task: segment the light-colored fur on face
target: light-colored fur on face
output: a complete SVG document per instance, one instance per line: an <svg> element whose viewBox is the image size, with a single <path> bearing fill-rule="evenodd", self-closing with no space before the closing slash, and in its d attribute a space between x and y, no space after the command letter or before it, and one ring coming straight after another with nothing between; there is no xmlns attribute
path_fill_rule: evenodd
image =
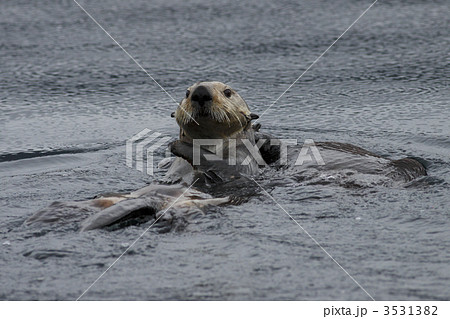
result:
<svg viewBox="0 0 450 319"><path fill-rule="evenodd" d="M225 138L230 137L241 131L247 127L251 119L250 114L251 113L246 103L239 94L226 84L219 82L199 82L188 88L189 95L182 100L175 113L175 116L178 124L185 135L191 138ZM208 101L203 109L200 109L199 104L191 99L192 94L198 86L203 86L207 88L212 95L212 101ZM224 90L231 90L231 96L227 97Z"/></svg>

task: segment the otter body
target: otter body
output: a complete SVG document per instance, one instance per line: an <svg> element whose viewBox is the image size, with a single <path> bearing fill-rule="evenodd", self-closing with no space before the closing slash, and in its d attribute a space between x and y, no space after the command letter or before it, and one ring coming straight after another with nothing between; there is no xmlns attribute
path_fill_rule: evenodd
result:
<svg viewBox="0 0 450 319"><path fill-rule="evenodd" d="M168 170L162 182L171 185L154 184L129 194L121 194L107 195L87 201L65 202L57 202L38 212L28 219L26 223L67 221L72 216L80 216L84 219L80 226L81 231L119 224L126 225L127 221L140 218L144 221L151 219L158 220L164 215L166 219L175 216L182 216L201 211L206 206L240 202L239 197L249 197L259 189L251 177L259 176L262 168L273 167L272 171L306 180L324 176L329 177L358 175L377 176L393 180L408 181L426 174L425 168L416 160L408 158L394 161L376 155L361 148L348 144L332 142L323 142L314 144L324 163L307 162L296 166L299 147L291 147L284 158L282 142L265 133L260 132L260 125L252 125L251 121L259 117L251 113L246 102L230 87L220 82L199 82L188 88L185 96L177 109L173 114L180 128L179 139L170 144L170 150L177 157ZM193 182L196 189L191 188Z"/></svg>
<svg viewBox="0 0 450 319"><path fill-rule="evenodd" d="M359 147L350 144L334 142L318 142L314 144L322 161L322 165L318 164L313 154L311 154L312 160L303 162L300 166L294 163L298 160L299 150L294 148L289 151L288 158L288 165L281 165L279 159L275 164L275 166L281 167L285 173L300 180L305 180L310 179L320 183L334 182L338 181L340 185L347 187L356 187L373 186L377 185L384 186L408 182L418 177L426 175L426 171L423 165L415 159L410 158L406 158L398 160L391 160L377 155Z"/></svg>

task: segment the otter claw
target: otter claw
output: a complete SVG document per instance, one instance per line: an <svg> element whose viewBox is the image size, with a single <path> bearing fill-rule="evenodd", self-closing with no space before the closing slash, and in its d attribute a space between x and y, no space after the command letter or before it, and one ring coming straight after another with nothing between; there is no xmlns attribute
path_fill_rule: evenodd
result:
<svg viewBox="0 0 450 319"><path fill-rule="evenodd" d="M252 126L252 127L254 131L259 131L261 127L261 124L259 123L257 123Z"/></svg>

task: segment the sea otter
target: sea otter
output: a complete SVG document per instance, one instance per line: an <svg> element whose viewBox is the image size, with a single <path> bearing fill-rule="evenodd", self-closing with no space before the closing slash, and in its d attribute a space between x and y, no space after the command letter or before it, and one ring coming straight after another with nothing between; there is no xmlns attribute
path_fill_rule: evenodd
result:
<svg viewBox="0 0 450 319"><path fill-rule="evenodd" d="M320 154L323 163L307 162L297 166L299 146L287 148L282 141L260 131L261 125L251 123L259 117L251 112L246 102L233 88L221 82L198 82L187 89L186 94L173 115L180 128L178 139L168 146L176 158L161 181L129 194L119 194L105 195L91 200L66 203L58 201L28 218L27 223L39 222L51 222L68 219L68 211L74 212L70 216L81 214L85 219L81 224L81 231L119 224L125 225L131 220L157 220L165 214L167 218L172 215L168 210L175 214L187 214L200 211L205 206L232 203L239 203L243 197L249 197L259 189L252 178L259 175L263 168L271 168L280 175L287 174L303 180L325 174L327 178L340 175L364 174L366 176L381 176L394 180L408 181L427 174L424 166L414 159L408 158L393 161L374 154L361 148L348 144L333 142L314 143L315 150Z"/></svg>

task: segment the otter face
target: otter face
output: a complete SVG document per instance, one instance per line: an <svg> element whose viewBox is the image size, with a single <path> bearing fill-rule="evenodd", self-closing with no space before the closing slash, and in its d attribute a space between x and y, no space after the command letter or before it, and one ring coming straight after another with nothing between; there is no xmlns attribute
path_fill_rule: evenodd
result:
<svg viewBox="0 0 450 319"><path fill-rule="evenodd" d="M176 120L181 129L183 134L190 138L227 138L245 129L248 125L251 119L250 111L246 103L239 94L226 84L219 82L198 82L187 89L185 98L181 102L175 113Z"/></svg>

